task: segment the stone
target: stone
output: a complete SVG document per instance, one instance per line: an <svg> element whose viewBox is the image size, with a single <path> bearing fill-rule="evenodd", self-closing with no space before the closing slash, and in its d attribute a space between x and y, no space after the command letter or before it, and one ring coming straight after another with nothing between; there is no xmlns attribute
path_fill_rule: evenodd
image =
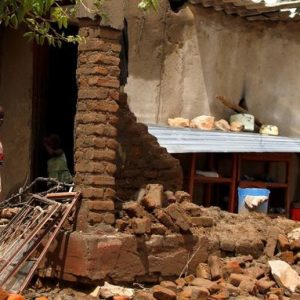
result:
<svg viewBox="0 0 300 300"><path fill-rule="evenodd" d="M156 298L158 300L176 300L176 293L169 289L161 286L159 285L155 285L152 289L154 298Z"/></svg>
<svg viewBox="0 0 300 300"><path fill-rule="evenodd" d="M234 121L230 123L230 130L234 132L242 132L244 128L244 127L243 123L242 123L238 121Z"/></svg>
<svg viewBox="0 0 300 300"><path fill-rule="evenodd" d="M270 289L270 288L275 286L277 284L274 281L262 279L260 281L259 279L256 283L257 288L259 292L263 294L267 293Z"/></svg>
<svg viewBox="0 0 300 300"><path fill-rule="evenodd" d="M173 232L179 232L180 230L178 226L173 222L172 218L161 209L156 209L154 212L157 219L164 225Z"/></svg>
<svg viewBox="0 0 300 300"><path fill-rule="evenodd" d="M180 207L189 215L193 217L197 217L201 215L202 213L202 208L197 205L191 202L184 200L184 201L180 203Z"/></svg>
<svg viewBox="0 0 300 300"><path fill-rule="evenodd" d="M221 278L222 278L223 273L222 268L221 262L219 258L220 257L214 256L209 256L208 261L208 266L209 264L212 280L217 280Z"/></svg>
<svg viewBox="0 0 300 300"><path fill-rule="evenodd" d="M235 251L236 242L233 238L221 236L220 239L220 249L224 251L233 252Z"/></svg>
<svg viewBox="0 0 300 300"><path fill-rule="evenodd" d="M208 289L209 291L215 284L215 283L209 280L202 278L195 278L190 284L193 286L203 287Z"/></svg>
<svg viewBox="0 0 300 300"><path fill-rule="evenodd" d="M278 237L278 241L279 247L281 251L288 251L290 248L289 242L287 237L285 235L281 234L279 234Z"/></svg>
<svg viewBox="0 0 300 300"><path fill-rule="evenodd" d="M165 212L174 220L175 224L179 227L184 231L188 231L190 228L190 223L188 217L184 211L182 210L178 204L173 203L166 208L165 207Z"/></svg>
<svg viewBox="0 0 300 300"><path fill-rule="evenodd" d="M279 134L279 130L277 126L273 125L269 125L263 124L260 128L259 133L262 134L267 135L278 136Z"/></svg>
<svg viewBox="0 0 300 300"><path fill-rule="evenodd" d="M230 274L234 273L238 274L242 274L243 272L242 268L240 267L240 263L238 261L234 260L232 261L230 261L226 262L225 266L223 267L223 271L224 277L229 277L230 275Z"/></svg>
<svg viewBox="0 0 300 300"><path fill-rule="evenodd" d="M212 227L214 224L214 219L211 217L203 216L199 216L201 217L192 217L191 220L192 224L196 226L207 227Z"/></svg>
<svg viewBox="0 0 300 300"><path fill-rule="evenodd" d="M179 293L178 296L177 300L205 300L210 295L209 290L203 287L191 286L187 286L189 287L185 287L182 292Z"/></svg>
<svg viewBox="0 0 300 300"><path fill-rule="evenodd" d="M244 127L244 130L247 131L253 132L254 130L254 116L250 114L237 113L239 114L230 115L230 124L237 121L242 123Z"/></svg>
<svg viewBox="0 0 300 300"><path fill-rule="evenodd" d="M220 282L219 285L221 288L225 289L229 292L230 296L236 297L237 296L241 293L241 292L240 288L236 287L229 283L225 282Z"/></svg>
<svg viewBox="0 0 300 300"><path fill-rule="evenodd" d="M150 233L151 231L151 221L148 217L144 217L142 218L133 218L131 221L131 227L134 233L137 234L141 234Z"/></svg>
<svg viewBox="0 0 300 300"><path fill-rule="evenodd" d="M177 202L176 201L176 198L174 192L170 191L166 191L164 192L165 198L168 204L173 203Z"/></svg>
<svg viewBox="0 0 300 300"><path fill-rule="evenodd" d="M292 292L295 292L298 285L299 287L300 283L300 278L296 271L292 269L290 265L283 261L277 260L271 260L273 261L268 261L268 265L269 264L271 268L271 272L275 280L278 284L279 286L283 286L288 289Z"/></svg>
<svg viewBox="0 0 300 300"><path fill-rule="evenodd" d="M211 276L210 269L208 265L209 264L203 263L199 263L196 270L196 275L197 277L206 279L211 280Z"/></svg>
<svg viewBox="0 0 300 300"><path fill-rule="evenodd" d="M170 281L161 281L160 284L161 286L171 290L176 293L177 291L177 286L174 282Z"/></svg>
<svg viewBox="0 0 300 300"><path fill-rule="evenodd" d="M192 200L190 194L184 191L176 191L175 194L176 201L179 203L186 202L192 202Z"/></svg>
<svg viewBox="0 0 300 300"><path fill-rule="evenodd" d="M167 229L163 224L155 223L151 223L151 234L160 235L165 235L166 233Z"/></svg>
<svg viewBox="0 0 300 300"><path fill-rule="evenodd" d="M147 213L142 205L136 201L129 201L124 203L123 202L122 208L128 215L130 218L137 217L143 217L147 215Z"/></svg>
<svg viewBox="0 0 300 300"><path fill-rule="evenodd" d="M268 229L267 236L268 236L267 243L265 247L264 252L266 255L266 256L270 257L270 258L274 256L276 247L279 234L279 230L278 228L274 226L275 227L271 227Z"/></svg>
<svg viewBox="0 0 300 300"><path fill-rule="evenodd" d="M181 288L185 286L186 285L186 281L182 278L179 278L175 280L176 285Z"/></svg>
<svg viewBox="0 0 300 300"><path fill-rule="evenodd" d="M239 289L244 292L248 293L252 295L255 295L257 290L256 285L256 280L251 278L251 279L242 280L240 284L239 285Z"/></svg>
<svg viewBox="0 0 300 300"><path fill-rule="evenodd" d="M237 274L234 273L230 274L229 278L229 282L233 285L237 287L239 287L240 283L243 281L250 281L252 280L251 277L241 274Z"/></svg>
<svg viewBox="0 0 300 300"><path fill-rule="evenodd" d="M143 199L142 200L142 204L148 209L153 209L162 207L163 199L163 186L159 184L150 184L146 186L146 193Z"/></svg>
<svg viewBox="0 0 300 300"><path fill-rule="evenodd" d="M217 121L215 121L214 125L216 129L218 129L222 131L230 131L230 126L228 122L229 121L223 120L225 119L221 119Z"/></svg>
<svg viewBox="0 0 300 300"><path fill-rule="evenodd" d="M6 300L8 298L9 294L9 293L4 290L5 289L0 288L0 300Z"/></svg>
<svg viewBox="0 0 300 300"><path fill-rule="evenodd" d="M135 292L133 299L136 300L155 300L155 298L154 298L152 293L142 290L139 290Z"/></svg>
<svg viewBox="0 0 300 300"><path fill-rule="evenodd" d="M180 117L176 117L178 118L168 118L168 125L172 127L189 127L190 125L190 121L191 120Z"/></svg>
<svg viewBox="0 0 300 300"><path fill-rule="evenodd" d="M265 270L262 268L257 266L253 266L251 267L250 267L245 270L245 274L251 277L252 278L259 279L263 277L264 277L265 273Z"/></svg>
<svg viewBox="0 0 300 300"><path fill-rule="evenodd" d="M295 251L299 251L300 249L300 239L296 240L295 240L291 242L290 246L291 250Z"/></svg>
<svg viewBox="0 0 300 300"><path fill-rule="evenodd" d="M211 116L201 115L203 116L199 116L191 120L190 125L191 128L196 128L202 130L212 130L214 127L214 122L215 118Z"/></svg>
<svg viewBox="0 0 300 300"><path fill-rule="evenodd" d="M282 251L280 258L284 261L291 265L294 264L295 258L294 260L294 255L292 251L284 251L283 253Z"/></svg>

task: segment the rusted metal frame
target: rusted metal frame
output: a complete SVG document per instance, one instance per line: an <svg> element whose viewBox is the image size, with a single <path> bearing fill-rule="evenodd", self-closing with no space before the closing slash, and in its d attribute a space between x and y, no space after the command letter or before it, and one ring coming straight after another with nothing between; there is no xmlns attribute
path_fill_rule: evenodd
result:
<svg viewBox="0 0 300 300"><path fill-rule="evenodd" d="M34 274L34 273L42 259L46 253L49 247L57 235L60 229L65 221L67 217L75 206L78 200L80 199L81 195L78 191L77 194L73 199L66 209L59 223L56 227L52 235L49 239L43 250L40 254L34 265L24 281L23 285L21 287L19 292L22 292L26 287Z"/></svg>
<svg viewBox="0 0 300 300"><path fill-rule="evenodd" d="M8 243L8 246L3 248L4 252L3 254L2 252L3 257L8 252L17 244L18 244L21 239L26 236L27 233L35 226L34 222L30 222L26 227L21 229L22 230L22 234L13 242L12 243ZM35 220L41 217L42 217L43 213L44 214L46 213L41 209L42 210L38 216L34 216ZM21 225L17 226L16 226L15 230L17 230L19 229ZM35 207L32 207L34 209L30 212L37 210L36 209ZM15 235L12 235L12 239L15 238ZM0 248L2 250L3 247ZM31 217L33 217L32 215ZM7 241L6 242L7 244Z"/></svg>
<svg viewBox="0 0 300 300"><path fill-rule="evenodd" d="M6 285L7 281L17 274L18 271L22 268L24 263L31 257L41 243L44 238L51 230L55 224L61 216L62 215L58 215L50 222L39 237L38 236L35 242L25 251L21 262L16 264L12 270L11 269L4 279L1 282L1 286L5 288L6 288ZM11 291L14 292L19 292L17 291Z"/></svg>
<svg viewBox="0 0 300 300"><path fill-rule="evenodd" d="M50 212L48 216L46 215L43 219L42 221L29 236L24 239L23 241L11 255L11 258L6 261L3 266L0 267L0 272L2 272L4 268L10 264L13 260L15 257L30 240L36 235L38 231L42 229L42 228L46 223L61 206L58 202L57 204L59 205L55 206L54 206L53 210Z"/></svg>

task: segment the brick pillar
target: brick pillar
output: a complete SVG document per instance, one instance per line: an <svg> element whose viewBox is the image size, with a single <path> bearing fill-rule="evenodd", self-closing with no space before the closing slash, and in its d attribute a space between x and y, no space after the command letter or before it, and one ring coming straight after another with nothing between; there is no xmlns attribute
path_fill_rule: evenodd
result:
<svg viewBox="0 0 300 300"><path fill-rule="evenodd" d="M121 32L116 30L92 25L80 28L79 34L86 37L86 42L79 46L77 75L78 87L78 97L75 127L75 182L77 189L81 190L83 195L83 201L81 210L85 210L81 214L80 227L101 223L113 224L115 221L114 209L116 160L116 152L118 147L116 126L118 122L117 113L118 109L119 89L119 75L120 71L119 66L120 61L119 56L121 49L119 40Z"/></svg>

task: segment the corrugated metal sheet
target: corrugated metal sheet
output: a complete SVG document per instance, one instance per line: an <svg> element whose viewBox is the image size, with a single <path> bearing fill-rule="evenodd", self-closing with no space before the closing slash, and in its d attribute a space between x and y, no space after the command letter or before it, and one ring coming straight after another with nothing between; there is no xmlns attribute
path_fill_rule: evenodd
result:
<svg viewBox="0 0 300 300"><path fill-rule="evenodd" d="M300 139L280 136L268 136L252 133L239 133L215 131L205 131L188 128L178 128L154 125L148 125L149 133L155 136L161 146L166 148L169 153L182 153L205 152L226 153L230 152L234 153L257 152L267 152L282 153L286 152L295 153L300 153Z"/></svg>

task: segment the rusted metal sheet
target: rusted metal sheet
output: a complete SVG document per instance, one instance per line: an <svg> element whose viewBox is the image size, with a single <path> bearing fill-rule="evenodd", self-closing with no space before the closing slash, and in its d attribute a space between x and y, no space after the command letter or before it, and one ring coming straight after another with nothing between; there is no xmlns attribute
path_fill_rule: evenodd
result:
<svg viewBox="0 0 300 300"><path fill-rule="evenodd" d="M0 235L0 286L4 289L11 292L19 293L23 291L30 281L41 260L44 256L53 241L62 227L67 217L75 207L80 197L80 193L61 193L58 195L54 194L50 194L45 197L37 195L33 195L29 201L25 203L21 209L3 230Z"/></svg>

